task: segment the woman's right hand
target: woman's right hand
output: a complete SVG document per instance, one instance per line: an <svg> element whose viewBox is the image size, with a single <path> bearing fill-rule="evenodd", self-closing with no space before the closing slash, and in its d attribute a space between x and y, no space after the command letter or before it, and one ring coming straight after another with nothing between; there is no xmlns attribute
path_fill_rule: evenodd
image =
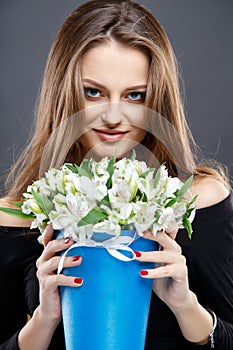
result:
<svg viewBox="0 0 233 350"><path fill-rule="evenodd" d="M56 271L61 257L55 254L69 248L74 242L71 238L53 239L54 231L51 225L48 225L43 235L44 243L44 250L41 256L37 261L37 276L39 281L40 287L40 311L44 316L42 317L48 318L54 321L59 321L61 318L61 307L58 286L64 285L62 286L80 287L82 284L82 279L70 276L66 276L62 274L58 275ZM82 258L74 256L76 257L66 257L64 263L64 267L77 266L81 264Z"/></svg>

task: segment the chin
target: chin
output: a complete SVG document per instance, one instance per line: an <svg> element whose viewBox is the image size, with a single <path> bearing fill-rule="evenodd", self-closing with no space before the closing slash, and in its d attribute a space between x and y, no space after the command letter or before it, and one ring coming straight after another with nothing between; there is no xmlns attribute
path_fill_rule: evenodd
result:
<svg viewBox="0 0 233 350"><path fill-rule="evenodd" d="M93 147L87 151L84 157L89 159L91 158L97 161L104 157L108 157L109 158L113 157L113 156L117 158L130 157L132 153L132 150L136 148L138 144L139 143L131 140L119 140L121 141L113 142L102 142Z"/></svg>

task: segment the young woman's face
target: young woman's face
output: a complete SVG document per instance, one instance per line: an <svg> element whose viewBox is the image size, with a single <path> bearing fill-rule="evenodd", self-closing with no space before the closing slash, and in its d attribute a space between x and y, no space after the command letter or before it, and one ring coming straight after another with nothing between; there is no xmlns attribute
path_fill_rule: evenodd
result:
<svg viewBox="0 0 233 350"><path fill-rule="evenodd" d="M125 154L142 141L146 134L147 125L145 119L145 110L144 106L149 70L149 60L147 56L137 49L125 47L112 40L110 43L102 44L88 50L84 55L82 59L81 70L82 81L85 95L85 107L84 132L80 139L81 144L89 151L101 157L114 155L119 157Z"/></svg>

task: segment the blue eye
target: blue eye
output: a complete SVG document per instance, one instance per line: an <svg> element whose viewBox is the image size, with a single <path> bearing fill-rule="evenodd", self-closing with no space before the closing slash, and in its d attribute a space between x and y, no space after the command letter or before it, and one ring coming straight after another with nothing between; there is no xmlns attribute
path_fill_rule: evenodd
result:
<svg viewBox="0 0 233 350"><path fill-rule="evenodd" d="M144 101L145 99L145 97L146 93L144 92L133 92L129 94L128 93L128 98L133 101Z"/></svg>
<svg viewBox="0 0 233 350"><path fill-rule="evenodd" d="M96 98L100 97L101 93L98 89L94 88L84 88L84 92L86 97L92 98Z"/></svg>

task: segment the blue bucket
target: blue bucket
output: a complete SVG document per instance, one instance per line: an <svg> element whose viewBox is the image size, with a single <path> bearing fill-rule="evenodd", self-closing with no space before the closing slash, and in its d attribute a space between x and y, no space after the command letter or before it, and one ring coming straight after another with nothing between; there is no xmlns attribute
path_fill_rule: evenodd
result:
<svg viewBox="0 0 233 350"><path fill-rule="evenodd" d="M105 248L99 247L82 247L72 248L66 255L71 256L81 255L83 260L80 266L69 268L64 268L62 273L66 275L83 278L84 281L82 287L76 288L61 286L60 289L64 330L65 334L66 350L76 350L80 349L87 350L143 350L145 345L146 330L152 289L152 279L143 279L140 275L140 270L149 269L154 267L154 263L141 263L135 260L125 262L112 257ZM150 251L157 250L158 246L156 242L142 238L137 238L129 247L135 251ZM126 236L129 231L123 231Z"/></svg>

